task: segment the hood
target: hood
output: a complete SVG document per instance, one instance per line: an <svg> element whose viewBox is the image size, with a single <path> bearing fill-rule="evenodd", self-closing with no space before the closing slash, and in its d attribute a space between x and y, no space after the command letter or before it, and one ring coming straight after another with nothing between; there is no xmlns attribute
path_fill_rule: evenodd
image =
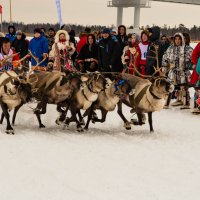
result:
<svg viewBox="0 0 200 200"><path fill-rule="evenodd" d="M152 34L149 38L149 40L153 42L160 39L160 32L161 32L159 27L157 26L153 27L151 29Z"/></svg>
<svg viewBox="0 0 200 200"><path fill-rule="evenodd" d="M174 40L175 42L175 37L178 36L180 36L182 40L182 45L180 46L185 46L185 41L184 37L182 33L179 32L174 35Z"/></svg>
<svg viewBox="0 0 200 200"><path fill-rule="evenodd" d="M124 25L120 25L118 28L118 35L120 35L120 32L119 31L121 27L123 27L125 31L124 35L122 36L126 36L127 34L127 32L126 34L127 30L125 26Z"/></svg>
<svg viewBox="0 0 200 200"><path fill-rule="evenodd" d="M9 27L8 25L8 30L9 34L14 35L16 34L16 31L15 26L11 25ZM10 32L10 28L13 28L14 30L15 31L11 34Z"/></svg>
<svg viewBox="0 0 200 200"><path fill-rule="evenodd" d="M67 42L68 41L70 40L70 37L67 31L63 30L60 30L56 33L55 38L55 43L58 43L59 41L59 35L61 34L65 34Z"/></svg>

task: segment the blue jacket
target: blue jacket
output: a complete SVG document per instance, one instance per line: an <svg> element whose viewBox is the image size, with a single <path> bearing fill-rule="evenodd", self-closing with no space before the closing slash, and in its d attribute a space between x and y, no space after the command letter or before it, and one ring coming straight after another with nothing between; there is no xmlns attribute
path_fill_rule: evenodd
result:
<svg viewBox="0 0 200 200"><path fill-rule="evenodd" d="M16 35L14 35L16 34L12 35L8 33L8 35L7 33L5 37L8 38L9 38L9 39L11 43L16 39Z"/></svg>
<svg viewBox="0 0 200 200"><path fill-rule="evenodd" d="M48 40L43 36L42 36L38 38L34 38L30 41L29 45L29 49L32 53L33 55L39 59L39 62L43 60L43 55L44 53L48 53ZM46 59L44 62L39 65L41 66L47 66L48 61ZM36 66L36 62L32 57L31 62L31 64L32 66Z"/></svg>

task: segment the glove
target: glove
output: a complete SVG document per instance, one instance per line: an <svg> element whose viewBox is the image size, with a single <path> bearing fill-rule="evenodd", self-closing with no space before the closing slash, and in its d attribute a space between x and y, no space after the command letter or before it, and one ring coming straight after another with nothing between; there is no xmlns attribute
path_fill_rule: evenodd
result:
<svg viewBox="0 0 200 200"><path fill-rule="evenodd" d="M48 64L48 68L51 69L53 68L54 63L53 62L49 62Z"/></svg>

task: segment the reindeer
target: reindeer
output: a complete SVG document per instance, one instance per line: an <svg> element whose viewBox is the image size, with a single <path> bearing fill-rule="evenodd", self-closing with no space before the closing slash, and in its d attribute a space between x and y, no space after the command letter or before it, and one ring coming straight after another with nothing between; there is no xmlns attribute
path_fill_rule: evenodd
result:
<svg viewBox="0 0 200 200"><path fill-rule="evenodd" d="M77 125L77 130L78 132L82 132L83 130L82 125L82 121L77 119L77 116L76 116L78 113L81 119L83 118L80 115L80 110L82 109L87 111L98 98L100 92L106 89L107 86L108 88L108 84L106 78L101 74L97 72L95 73L93 73L82 75L81 78L84 83L83 89L78 91L70 100L69 105L70 110L72 115L71 118L66 118L65 123L68 126L71 122L75 121Z"/></svg>
<svg viewBox="0 0 200 200"><path fill-rule="evenodd" d="M155 72L152 76L142 75L137 69L133 63L133 67L137 74L143 78L133 76L131 75L123 75L124 78L127 78L128 81L131 86L131 88L135 90L134 95L130 96L129 97L129 105L134 109L138 116L138 125L142 125L143 123L143 113L148 113L148 119L150 126L150 131L152 132L154 131L153 126L152 117L152 113L156 111L159 111L164 108L164 106L169 94L173 92L175 86L171 84L165 75L160 69L159 67L155 68ZM155 59L157 59L157 65L158 63L158 50L156 46L155 47L155 55L156 55ZM137 53L136 56L138 56Z"/></svg>
<svg viewBox="0 0 200 200"><path fill-rule="evenodd" d="M1 74L0 79L0 104L3 111L3 117L4 115L7 121L6 133L9 134L14 134L14 131L10 123L9 115L9 111L31 100L31 95L32 97L31 90L31 86L26 80L22 79L20 79L18 75L13 71L8 71L10 72L5 72Z"/></svg>
<svg viewBox="0 0 200 200"><path fill-rule="evenodd" d="M42 124L41 120L40 115L46 113L46 110L47 104L57 104L57 111L61 113L66 112L61 109L63 107L68 107L68 103L67 102L75 95L76 91L77 91L81 90L82 84L82 82L79 76L74 76L72 75L66 76L66 74L59 72L42 72L38 74L38 77L40 81L34 86L33 90L36 89L36 90L33 94L33 95L39 102L35 110L34 111L38 120L40 129L46 127Z"/></svg>
<svg viewBox="0 0 200 200"><path fill-rule="evenodd" d="M120 108L119 100L126 98L126 96L130 94L131 90L131 88L127 80L126 79L122 79L122 77L118 75L119 76L114 76L114 80L112 81L109 79L108 78L109 87L99 93L97 101L95 101L89 109L84 113L83 117L87 116L88 114L88 119L85 128L87 130L89 126L90 121L92 120L93 123L97 122L101 122L101 123L105 122L106 118L108 112L113 111L114 111L117 105L119 105L118 107ZM132 129L131 128L131 126L127 119L124 116L121 110L121 109L118 109L118 113L124 122L124 127L128 130ZM93 114L96 109L97 109L101 110L102 116L102 117L103 118L99 119L95 116L94 118Z"/></svg>

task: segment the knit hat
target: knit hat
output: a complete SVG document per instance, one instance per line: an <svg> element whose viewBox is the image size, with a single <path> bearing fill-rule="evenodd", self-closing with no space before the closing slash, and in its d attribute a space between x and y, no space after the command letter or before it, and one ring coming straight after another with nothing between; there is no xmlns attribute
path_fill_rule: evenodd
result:
<svg viewBox="0 0 200 200"><path fill-rule="evenodd" d="M104 28L106 29L103 29L102 33L105 34L110 34L111 32L109 28Z"/></svg>
<svg viewBox="0 0 200 200"><path fill-rule="evenodd" d="M22 31L20 30L19 29L16 33L16 35L22 35Z"/></svg>
<svg viewBox="0 0 200 200"><path fill-rule="evenodd" d="M40 28L35 28L34 30L34 34L37 33L41 34L42 32Z"/></svg>
<svg viewBox="0 0 200 200"><path fill-rule="evenodd" d="M55 29L54 28L50 28L47 30L55 32Z"/></svg>

